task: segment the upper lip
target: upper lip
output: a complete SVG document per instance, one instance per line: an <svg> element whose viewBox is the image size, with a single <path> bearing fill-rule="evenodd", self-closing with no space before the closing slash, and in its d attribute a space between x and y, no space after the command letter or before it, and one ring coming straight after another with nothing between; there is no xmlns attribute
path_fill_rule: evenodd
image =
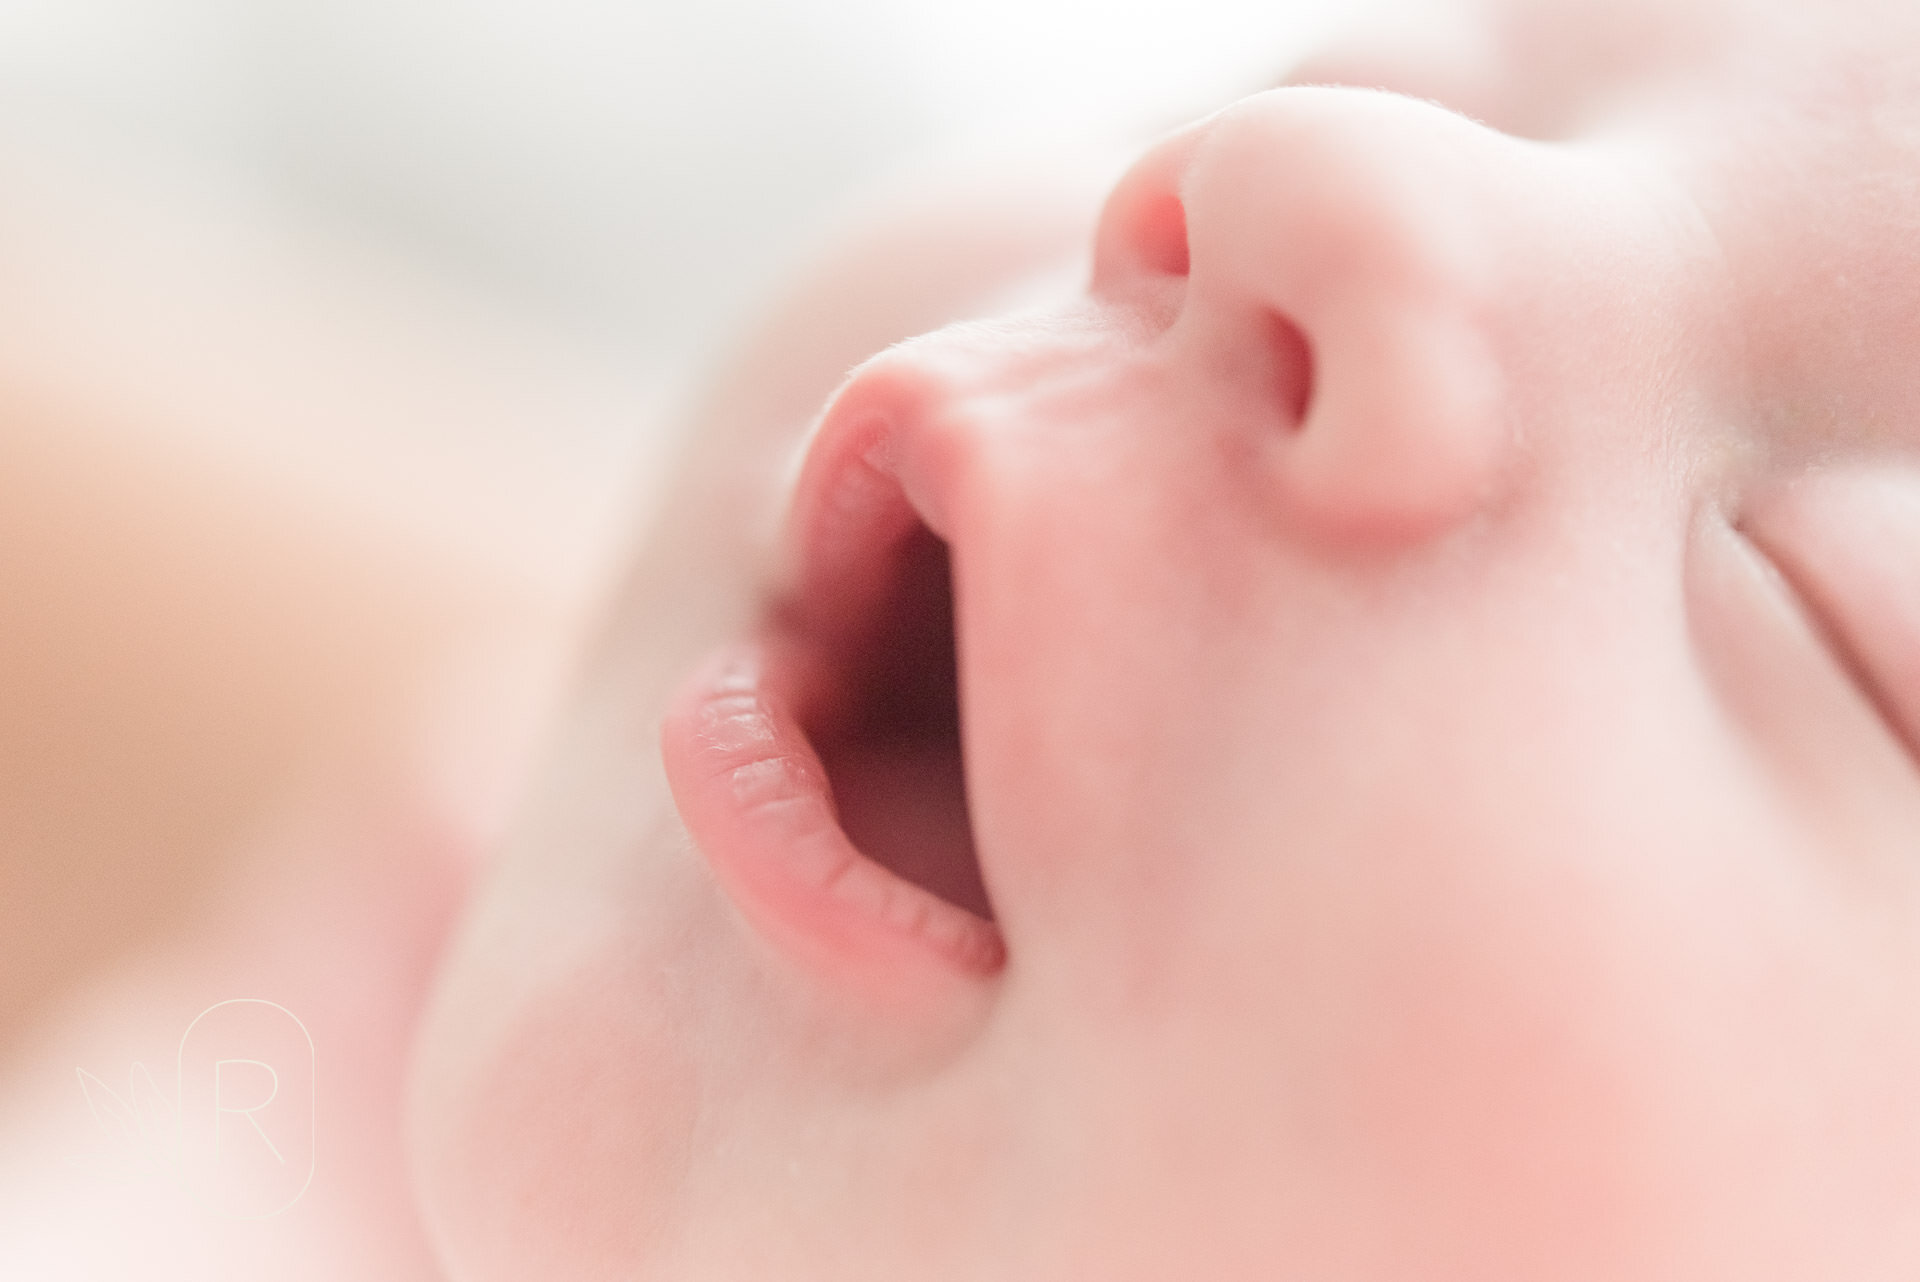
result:
<svg viewBox="0 0 1920 1282"><path fill-rule="evenodd" d="M938 410L941 395L936 376L898 349L871 361L846 382L824 411L805 454L788 513L783 552L783 583L774 608L783 621L830 644L871 616L887 586L893 551L920 526L954 547L953 493L956 476L954 435Z"/></svg>

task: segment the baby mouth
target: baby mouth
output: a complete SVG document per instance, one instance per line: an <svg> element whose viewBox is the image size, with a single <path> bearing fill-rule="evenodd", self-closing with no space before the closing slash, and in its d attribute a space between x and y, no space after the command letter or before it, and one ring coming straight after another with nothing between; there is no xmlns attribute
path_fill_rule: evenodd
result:
<svg viewBox="0 0 1920 1282"><path fill-rule="evenodd" d="M922 525L901 538L891 550L889 571L864 620L855 617L839 638L821 643L821 660L830 669L822 688L835 692L810 710L802 723L821 760L844 830L857 850L893 873L990 922L992 915L973 846L960 735L958 677L949 548Z"/></svg>
<svg viewBox="0 0 1920 1282"><path fill-rule="evenodd" d="M757 638L720 653L689 685L663 723L662 746L669 782L690 834L746 917L777 944L829 968L871 973L929 957L973 975L997 972L1005 952L975 853L961 734L959 659L950 547L921 517L895 470L901 442L887 421L830 414L803 470L791 518L797 570Z"/></svg>

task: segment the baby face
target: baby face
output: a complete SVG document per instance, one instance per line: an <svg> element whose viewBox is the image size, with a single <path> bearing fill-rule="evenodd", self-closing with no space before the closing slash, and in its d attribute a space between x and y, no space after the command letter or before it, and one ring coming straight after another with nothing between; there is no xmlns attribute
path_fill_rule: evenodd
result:
<svg viewBox="0 0 1920 1282"><path fill-rule="evenodd" d="M826 405L791 493L779 566L697 657L671 598L641 652L668 656L676 687L613 644L556 750L545 787L468 926L421 1046L415 1133L422 1193L456 1277L1890 1279L1920 1276L1920 404L1920 32L1905 7L1664 15L1481 13L1430 57L1376 45L1314 63L1302 77L1406 89L1290 87L1256 95L1157 144L1112 190L1094 236L1091 285L1056 308L933 333L868 361Z"/></svg>

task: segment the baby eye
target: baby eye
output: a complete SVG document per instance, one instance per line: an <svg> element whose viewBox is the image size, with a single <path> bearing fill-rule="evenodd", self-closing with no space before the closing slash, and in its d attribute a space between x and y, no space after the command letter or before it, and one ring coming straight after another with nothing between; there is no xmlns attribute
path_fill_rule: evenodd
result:
<svg viewBox="0 0 1920 1282"><path fill-rule="evenodd" d="M1805 604L1835 656L1910 753L1920 760L1920 463L1839 467L1801 477L1750 506L1742 530L1769 558Z"/></svg>

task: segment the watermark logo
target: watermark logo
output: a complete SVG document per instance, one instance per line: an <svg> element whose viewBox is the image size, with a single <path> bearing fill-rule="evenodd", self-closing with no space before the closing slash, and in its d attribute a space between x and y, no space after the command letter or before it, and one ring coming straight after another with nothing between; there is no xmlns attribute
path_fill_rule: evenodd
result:
<svg viewBox="0 0 1920 1282"><path fill-rule="evenodd" d="M169 1101L143 1063L134 1063L125 1097L83 1068L75 1071L90 1112L110 1143L141 1166L178 1180L195 1202L214 1215L261 1221L281 1214L297 1203L311 1185L315 1167L315 1049L306 1026L282 1005L261 999L234 999L209 1006L190 1023L179 1043L175 1097Z"/></svg>

